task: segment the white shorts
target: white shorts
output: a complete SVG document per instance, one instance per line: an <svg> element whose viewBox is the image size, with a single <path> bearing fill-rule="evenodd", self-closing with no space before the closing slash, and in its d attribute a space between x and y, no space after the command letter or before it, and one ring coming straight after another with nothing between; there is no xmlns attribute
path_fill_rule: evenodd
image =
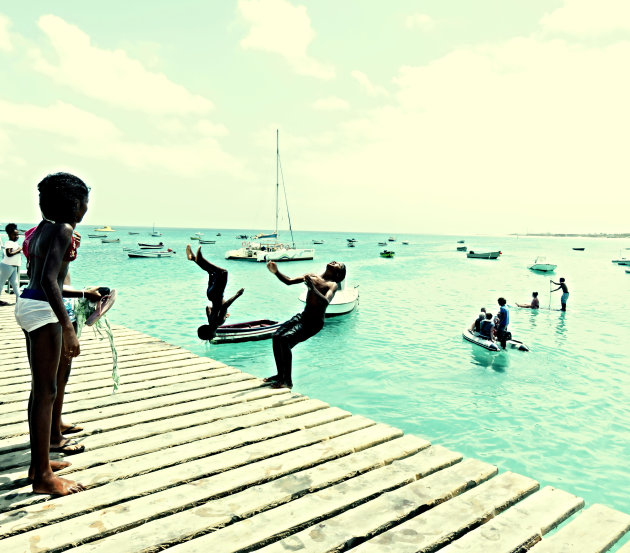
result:
<svg viewBox="0 0 630 553"><path fill-rule="evenodd" d="M27 298L20 298L15 307L15 318L20 327L27 332L31 332L48 324L53 323L59 323L58 319L47 301L36 300Z"/></svg>

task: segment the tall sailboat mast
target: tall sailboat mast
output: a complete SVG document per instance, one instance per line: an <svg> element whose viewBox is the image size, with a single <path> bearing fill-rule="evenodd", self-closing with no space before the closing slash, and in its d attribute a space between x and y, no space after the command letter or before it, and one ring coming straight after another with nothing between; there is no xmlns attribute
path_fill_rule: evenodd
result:
<svg viewBox="0 0 630 553"><path fill-rule="evenodd" d="M276 133L276 190L275 213L275 233L277 239L278 231L278 213L279 203L278 205L279 197L279 131L277 128Z"/></svg>

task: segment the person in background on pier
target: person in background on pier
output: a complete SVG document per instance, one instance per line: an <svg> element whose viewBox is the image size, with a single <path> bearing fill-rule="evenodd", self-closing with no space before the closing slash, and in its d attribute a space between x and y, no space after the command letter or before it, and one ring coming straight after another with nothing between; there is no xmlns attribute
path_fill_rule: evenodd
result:
<svg viewBox="0 0 630 553"><path fill-rule="evenodd" d="M227 300L223 299L228 277L228 271L211 263L204 258L200 246L194 255L190 245L187 245L186 250L187 258L195 263L208 273L207 299L213 304L206 307L207 325L203 325L198 328L198 337L203 340L212 340L216 334L217 328L223 324L229 315L228 310L232 303L244 293L243 287L233 296Z"/></svg>
<svg viewBox="0 0 630 553"><path fill-rule="evenodd" d="M493 317L492 313L486 313L483 321L481 321L479 331L480 336L486 339L494 342L495 326L493 322Z"/></svg>
<svg viewBox="0 0 630 553"><path fill-rule="evenodd" d="M346 269L344 264L334 261L330 262L322 275L307 274L294 278L290 278L279 272L276 262L270 261L267 265L268 270L286 285L304 283L308 289L304 311L296 315L281 325L272 338L274 356L278 373L263 380L274 388L292 388L292 348L299 343L304 341L318 333L323 328L326 309L337 291L341 282L345 279Z"/></svg>
<svg viewBox="0 0 630 553"><path fill-rule="evenodd" d="M508 337L509 313L507 307L505 298L501 297L497 299L499 306L500 306L496 321L496 334L497 338L500 343L502 348L506 350L506 345Z"/></svg>
<svg viewBox="0 0 630 553"><path fill-rule="evenodd" d="M19 294L19 287L21 259L21 254L22 250L17 241L19 238L19 232L16 224L10 222L5 228L9 240L2 245L2 259L0 263L0 297L5 284L8 279L17 302ZM7 306L11 304L0 300L0 306Z"/></svg>
<svg viewBox="0 0 630 553"><path fill-rule="evenodd" d="M516 305L521 308L539 309L539 305L538 292L532 292L532 299L530 303L528 304L523 304L517 303Z"/></svg>
<svg viewBox="0 0 630 553"><path fill-rule="evenodd" d="M472 332L474 331L479 332L480 330L480 326L482 321L485 320L486 315L486 311L485 307L482 307L478 316L472 324L470 328L471 333Z"/></svg>
<svg viewBox="0 0 630 553"><path fill-rule="evenodd" d="M39 203L43 218L38 226L25 234L24 250L28 258L29 285L22 293L15 309L16 320L24 332L28 357L32 375L31 392L28 407L31 453L31 462L28 477L32 483L34 492L56 495L68 495L85 489L81 484L57 476L52 472L69 466L68 461L50 461L49 451L58 451L67 454L79 453L85 450L83 446L62 436L58 426L53 427L52 415L56 399L61 364L80 354L80 345L62 299L63 285L68 269L69 262L76 258L76 241L73 236L74 229L87 212L89 189L81 179L68 173L57 173L46 177L38 184ZM101 295L94 292L74 291L70 297L85 297L97 302Z"/></svg>
<svg viewBox="0 0 630 553"><path fill-rule="evenodd" d="M566 312L566 306L569 296L569 292L568 287L565 281L565 278L559 278L559 282L555 282L551 279L550 282L559 287L550 291L554 292L558 290L562 290L561 303L561 310Z"/></svg>

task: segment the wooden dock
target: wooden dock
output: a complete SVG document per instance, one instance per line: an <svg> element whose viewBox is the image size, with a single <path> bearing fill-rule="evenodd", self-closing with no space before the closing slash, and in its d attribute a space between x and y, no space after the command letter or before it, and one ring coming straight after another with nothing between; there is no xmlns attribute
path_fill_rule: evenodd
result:
<svg viewBox="0 0 630 553"><path fill-rule="evenodd" d="M83 331L81 356L75 361L65 404L65 420L85 426L84 433L73 435L87 447L84 453L67 458L73 465L61 473L86 485L86 492L60 498L32 494L25 477L29 461L28 429L25 418L30 379L22 332L15 324L12 307L0 308L0 382L3 386L0 407L0 552L139 552L160 551L213 553L259 551L267 553L318 552L396 553L442 551L446 553L553 552L588 553L606 551L630 530L630 516L598 504L578 513L584 505L583 499L553 487L540 488L534 480L461 455L420 438L294 392L266 388L258 378L134 330L115 326L121 384L120 391L112 396L111 355L107 341L98 341L90 329ZM542 537L569 518L568 522L549 537Z"/></svg>

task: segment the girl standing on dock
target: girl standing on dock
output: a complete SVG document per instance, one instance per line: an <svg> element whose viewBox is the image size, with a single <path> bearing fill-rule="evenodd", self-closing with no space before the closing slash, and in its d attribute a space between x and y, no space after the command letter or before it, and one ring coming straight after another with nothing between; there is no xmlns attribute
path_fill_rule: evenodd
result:
<svg viewBox="0 0 630 553"><path fill-rule="evenodd" d="M30 281L16 305L15 316L26 337L26 347L32 374L32 385L28 408L31 451L31 462L28 477L33 482L33 492L57 495L68 495L85 489L81 484L55 476L53 472L69 466L68 462L50 461L49 450L76 453L83 451L83 446L72 442L60 434L53 424L53 408L56 403L60 365L79 355L80 351L79 341L64 305L62 297L63 283L67 273L69 262L76 258L77 242L73 236L76 225L83 219L88 207L89 189L81 179L68 173L57 173L46 177L38 184L39 204L44 219L29 236L26 249ZM97 293L76 291L79 295L95 301L101 296ZM50 435L54 430L58 435Z"/></svg>

